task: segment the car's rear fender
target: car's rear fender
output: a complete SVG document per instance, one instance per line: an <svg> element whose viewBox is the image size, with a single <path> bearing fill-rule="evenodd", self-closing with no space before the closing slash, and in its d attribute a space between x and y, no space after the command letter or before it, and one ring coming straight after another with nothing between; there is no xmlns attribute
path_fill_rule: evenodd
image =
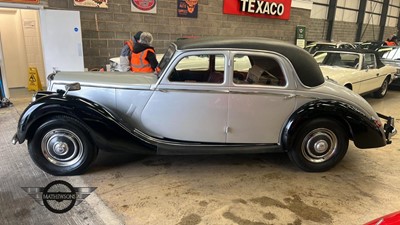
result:
<svg viewBox="0 0 400 225"><path fill-rule="evenodd" d="M347 103L334 100L315 100L304 105L295 111L291 116L285 126L282 135L282 144L284 149L288 150L293 144L298 131L304 122L317 118L326 118L334 120L347 131L348 137L353 140L354 144L359 148L368 148L381 147L386 145L385 135L382 129L375 119L370 116L364 114L364 113Z"/></svg>
<svg viewBox="0 0 400 225"><path fill-rule="evenodd" d="M110 150L125 151L141 153L153 153L156 149L147 148L143 148L142 142L133 135L131 131L127 128L115 117L113 113L104 107L92 101L80 97L67 95L63 96L62 94L47 92L40 95L35 102L31 103L23 113L20 118L16 137L18 142L21 143L28 139L32 138L37 128L51 117L58 115L63 115L72 117L81 122L88 131L88 134L94 143L100 148L106 150Z"/></svg>

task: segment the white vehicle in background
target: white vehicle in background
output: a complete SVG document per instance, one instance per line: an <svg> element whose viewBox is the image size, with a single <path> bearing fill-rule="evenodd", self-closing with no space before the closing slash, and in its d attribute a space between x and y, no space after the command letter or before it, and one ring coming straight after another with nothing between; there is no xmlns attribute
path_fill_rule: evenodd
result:
<svg viewBox="0 0 400 225"><path fill-rule="evenodd" d="M383 64L377 54L378 52L362 50L327 50L325 51L319 51L314 54L314 57L319 65L325 78L331 79L361 95L373 93L375 97L380 98L384 97L387 94L388 86L396 77L397 69L392 66Z"/></svg>
<svg viewBox="0 0 400 225"><path fill-rule="evenodd" d="M114 57L109 59L110 69L111 72L126 72L122 70L121 71L120 64L120 57ZM160 62L164 54L156 54L156 59L157 57L158 62Z"/></svg>

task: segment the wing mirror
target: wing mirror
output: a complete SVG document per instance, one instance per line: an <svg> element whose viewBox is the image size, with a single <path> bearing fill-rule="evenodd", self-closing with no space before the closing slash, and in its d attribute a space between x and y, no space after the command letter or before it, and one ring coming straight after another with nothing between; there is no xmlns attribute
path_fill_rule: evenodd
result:
<svg viewBox="0 0 400 225"><path fill-rule="evenodd" d="M80 83L76 82L78 83L73 83L65 85L65 94L64 92L63 96L66 96L69 91L74 91L81 90L81 86Z"/></svg>

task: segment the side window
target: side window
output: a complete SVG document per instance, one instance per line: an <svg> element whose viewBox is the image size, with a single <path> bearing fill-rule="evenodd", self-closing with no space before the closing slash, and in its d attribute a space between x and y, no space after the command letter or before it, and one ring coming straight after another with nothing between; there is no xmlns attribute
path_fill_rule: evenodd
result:
<svg viewBox="0 0 400 225"><path fill-rule="evenodd" d="M365 54L364 63L363 68L366 69L367 67L371 69L376 67L375 62L375 55L373 54Z"/></svg>
<svg viewBox="0 0 400 225"><path fill-rule="evenodd" d="M261 56L245 55L234 55L234 65L233 82L236 84L255 85L278 86L285 86L287 82L283 72L278 62L274 58L270 57Z"/></svg>
<svg viewBox="0 0 400 225"><path fill-rule="evenodd" d="M174 82L205 83L223 83L224 79L225 57L221 54L211 55L203 54L201 55L195 55L187 56L183 58L178 62L173 71L168 77L169 81Z"/></svg>

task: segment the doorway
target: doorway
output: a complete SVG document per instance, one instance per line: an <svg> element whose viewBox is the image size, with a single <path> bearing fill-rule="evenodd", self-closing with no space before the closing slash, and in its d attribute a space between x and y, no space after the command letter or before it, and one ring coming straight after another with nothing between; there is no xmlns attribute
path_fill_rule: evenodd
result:
<svg viewBox="0 0 400 225"><path fill-rule="evenodd" d="M39 15L38 10L7 8L0 8L0 39L2 48L3 62L2 72L6 82L4 82L5 89L18 88L26 88L28 85L29 67L36 67L38 71L39 77L43 86L46 84L44 78L44 69L43 56L41 44L39 21Z"/></svg>

